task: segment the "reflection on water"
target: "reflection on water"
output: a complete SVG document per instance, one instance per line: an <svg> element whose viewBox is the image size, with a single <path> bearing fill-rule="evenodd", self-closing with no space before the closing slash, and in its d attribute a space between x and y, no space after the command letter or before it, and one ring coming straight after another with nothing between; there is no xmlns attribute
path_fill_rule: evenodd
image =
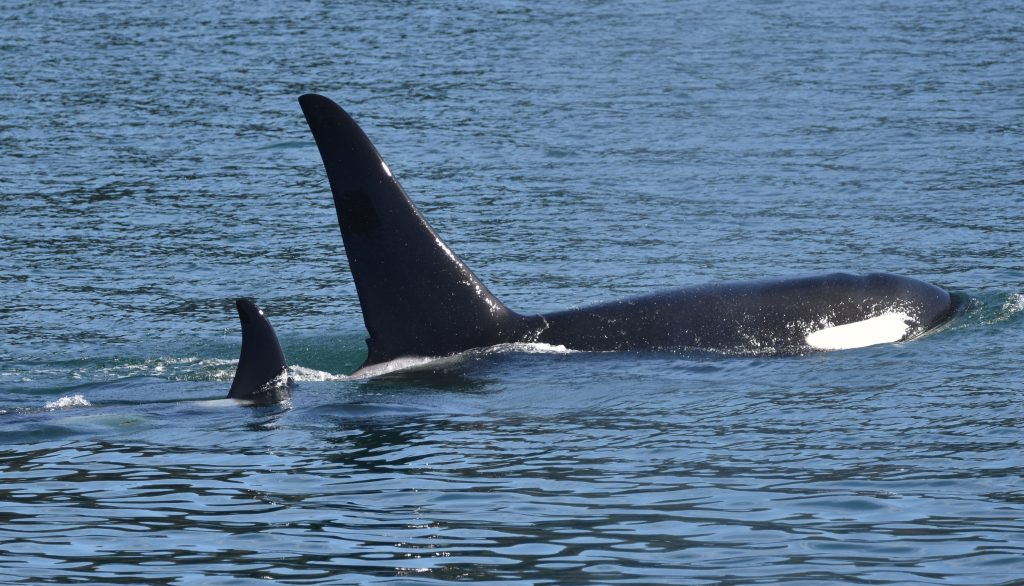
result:
<svg viewBox="0 0 1024 586"><path fill-rule="evenodd" d="M305 383L290 407L253 409L188 403L80 408L49 419L50 426L72 426L73 412L103 419L73 436L35 437L27 447L8 440L2 459L5 497L0 564L27 563L50 572L39 576L117 579L128 572L155 582L189 575L287 579L419 576L437 579L608 580L845 580L849 575L880 582L922 581L984 582L1021 571L1019 431L1024 420L1012 392L947 389L937 377L910 393L881 376L829 388L813 381L876 359L883 365L890 352L879 349L859 357L805 358L774 362L725 359L682 375L642 378L628 396L595 380L614 377L614 361L588 363L592 377L559 409L549 395L573 391L571 384L483 391L472 386L444 390L419 385L428 375L394 381ZM461 377L489 379L514 364L520 383L536 378L523 369L538 356L498 358ZM688 388L661 388L667 381L688 382ZM666 367L672 358L647 359Z"/></svg>
<svg viewBox="0 0 1024 586"><path fill-rule="evenodd" d="M450 580L549 584L672 583L1011 584L1024 577L1024 472L1021 463L1022 284L1020 145L1024 20L1012 2L610 3L289 3L118 4L12 1L0 22L0 582L174 584L273 580L284 583L433 583ZM683 285L835 271L889 271L933 282L970 298L964 312L945 328L908 343L785 358L661 353L480 352L370 379L349 378L365 358L364 332L322 166L294 98L311 90L329 95L356 115L432 225L499 298L518 311L538 313ZM253 297L271 314L298 383L289 404L250 408L225 400L241 344L233 299Z"/></svg>
<svg viewBox="0 0 1024 586"><path fill-rule="evenodd" d="M587 406L594 397L581 396L578 409L557 413L500 414L500 395L492 412L462 414L366 407L359 416L337 416L340 406L298 404L276 412L230 408L211 417L195 406L166 405L169 417L189 416L188 445L160 442L165 430L153 422L116 442L87 439L59 439L4 451L3 565L28 564L46 577L116 578L130 571L148 580L173 580L184 574L288 578L418 575L439 579L584 579L595 582L625 578L842 580L853 572L865 579L893 582L942 578L959 584L1020 569L1020 494L1016 431L1024 422L1020 412L1006 415L1006 395L973 398L971 420L949 421L945 397L938 393L885 398L893 389L722 392L711 387L669 404L665 395L636 396L628 407ZM439 403L458 403L466 398L458 392L434 396Z"/></svg>
<svg viewBox="0 0 1024 586"><path fill-rule="evenodd" d="M229 381L184 381L138 376L79 386L63 404L35 391L20 399L38 406L9 409L1 414L0 567L7 576L59 581L132 580L174 583L186 578L366 581L401 577L606 583L612 581L836 581L998 583L1022 571L1022 496L1019 431L1024 425L1018 388L996 388L1001 373L984 355L960 353L963 343L1002 327L1005 336L1020 320L991 324L1013 296L983 298L949 329L912 343L784 359L611 354L489 354L371 380L300 381L291 403L249 408L221 398Z"/></svg>

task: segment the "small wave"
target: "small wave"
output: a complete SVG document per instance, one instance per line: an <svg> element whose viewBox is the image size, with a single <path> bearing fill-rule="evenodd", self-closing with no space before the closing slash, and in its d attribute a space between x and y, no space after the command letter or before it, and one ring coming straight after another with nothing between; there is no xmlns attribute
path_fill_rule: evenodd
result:
<svg viewBox="0 0 1024 586"><path fill-rule="evenodd" d="M1024 313L1024 293L1004 293L1000 294L985 294L969 297L962 313L968 317L967 324L995 325L1017 319Z"/></svg>
<svg viewBox="0 0 1024 586"><path fill-rule="evenodd" d="M510 344L502 344L482 349L482 353L512 352L538 354L565 354L576 353L580 351L566 348L564 345L555 345L544 343L512 343Z"/></svg>
<svg viewBox="0 0 1024 586"><path fill-rule="evenodd" d="M997 324L1006 322L1017 319L1024 311L1024 294L1020 293L1012 293L1007 295L999 308L995 310L991 318L987 319L983 318L983 323Z"/></svg>
<svg viewBox="0 0 1024 586"><path fill-rule="evenodd" d="M146 365L149 369L148 375L159 376L172 380L178 380L229 381L233 379L237 365L238 359L203 358L188 357L186 358L162 358L154 364ZM172 366L170 370L165 367Z"/></svg>
<svg viewBox="0 0 1024 586"><path fill-rule="evenodd" d="M287 368L283 368L279 374L259 387L261 392L267 390L276 388L287 387L290 380L293 380Z"/></svg>
<svg viewBox="0 0 1024 586"><path fill-rule="evenodd" d="M45 405L45 409L50 410L54 410L81 407L86 407L92 404L81 394L74 395L64 396L55 401L47 402Z"/></svg>
<svg viewBox="0 0 1024 586"><path fill-rule="evenodd" d="M339 381L350 380L351 376L333 374L328 372L296 365L292 365L288 367L292 379L297 382L310 381L314 382L333 381Z"/></svg>
<svg viewBox="0 0 1024 586"><path fill-rule="evenodd" d="M238 359L201 358L189 355L189 357L165 357L124 361L116 359L109 363L100 365L94 370L103 377L120 378L135 376L147 376L160 377L169 380L232 380ZM80 379L88 371L83 368L75 373Z"/></svg>
<svg viewBox="0 0 1024 586"><path fill-rule="evenodd" d="M1004 304L1003 310L1007 317L1020 313L1024 310L1024 294L1020 293L1015 293L1010 295Z"/></svg>

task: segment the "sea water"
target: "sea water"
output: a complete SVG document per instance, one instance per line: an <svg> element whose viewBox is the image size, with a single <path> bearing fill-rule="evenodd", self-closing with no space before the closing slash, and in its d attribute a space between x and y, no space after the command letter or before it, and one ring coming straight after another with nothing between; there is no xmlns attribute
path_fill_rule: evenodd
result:
<svg viewBox="0 0 1024 586"><path fill-rule="evenodd" d="M0 7L0 581L35 583L433 583L450 580L531 584L696 583L1016 584L1024 580L1024 386L1021 375L1024 317L1024 13L1017 2L519 2L263 2L79 3L14 0ZM586 353L519 347L480 352L371 377L350 378L365 357L365 333L320 158L295 100L303 92L323 92L354 114L433 227L501 300L520 312L541 312L705 282L824 273L886 271L934 282L969 300L950 325L911 342L786 357L672 353ZM244 295L262 304L280 335L297 386L290 403L253 408L225 401L241 343L233 299Z"/></svg>

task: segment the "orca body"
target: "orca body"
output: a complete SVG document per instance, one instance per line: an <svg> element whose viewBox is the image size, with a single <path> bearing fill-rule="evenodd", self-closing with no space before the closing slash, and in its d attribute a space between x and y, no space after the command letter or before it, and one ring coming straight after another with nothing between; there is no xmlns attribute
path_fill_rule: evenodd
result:
<svg viewBox="0 0 1024 586"><path fill-rule="evenodd" d="M242 328L242 343L240 356L235 375L227 398L248 401L255 404L266 405L281 402L290 398L292 381L288 376L286 360L275 331L263 311L254 303L245 299L237 299L236 306Z"/></svg>
<svg viewBox="0 0 1024 586"><path fill-rule="evenodd" d="M583 351L619 351L677 349L788 354L899 341L915 337L950 318L958 299L936 286L910 278L878 273L858 276L841 273L807 277L714 284L679 289L540 315L521 315L504 306L445 244L414 206L366 135L344 110L324 96L309 94L298 98L323 160L333 196L341 233L368 332L368 358L361 368L403 357L445 356L476 348L512 343L543 343Z"/></svg>

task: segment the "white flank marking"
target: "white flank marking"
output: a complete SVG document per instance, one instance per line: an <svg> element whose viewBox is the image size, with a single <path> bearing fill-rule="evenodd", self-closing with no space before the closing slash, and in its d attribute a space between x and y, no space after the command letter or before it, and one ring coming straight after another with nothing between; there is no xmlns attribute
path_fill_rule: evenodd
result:
<svg viewBox="0 0 1024 586"><path fill-rule="evenodd" d="M836 350L858 348L873 345L900 341L906 336L910 327L907 322L912 319L908 314L901 312L891 312L858 322L830 327L809 333L806 337L806 343L813 348L823 350Z"/></svg>

